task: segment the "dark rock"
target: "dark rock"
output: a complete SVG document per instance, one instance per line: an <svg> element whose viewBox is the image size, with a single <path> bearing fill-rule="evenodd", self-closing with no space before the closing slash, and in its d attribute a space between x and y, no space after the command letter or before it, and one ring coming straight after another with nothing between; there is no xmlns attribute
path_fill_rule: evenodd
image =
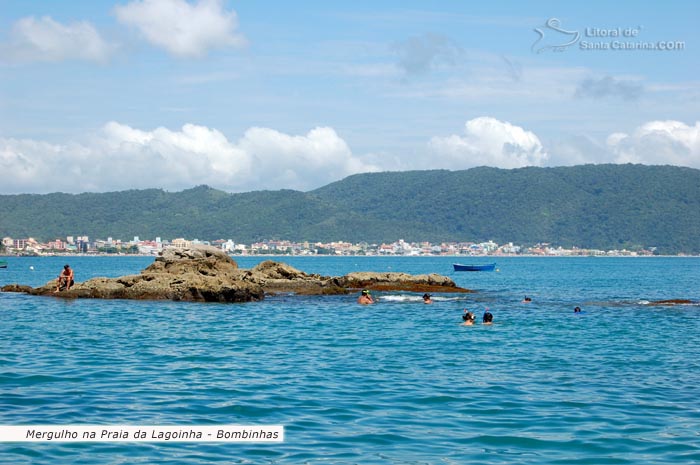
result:
<svg viewBox="0 0 700 465"><path fill-rule="evenodd" d="M693 301L686 299L671 299L667 300L652 301L647 305L656 306L665 306L682 305L686 305L693 304Z"/></svg>
<svg viewBox="0 0 700 465"><path fill-rule="evenodd" d="M349 293L347 289L339 285L337 278L328 277L315 274L308 274L286 264L270 261L268 260L261 263L250 270L249 279L261 284L266 294L273 294L290 293L302 295L329 295L344 294Z"/></svg>
<svg viewBox="0 0 700 465"><path fill-rule="evenodd" d="M9 284L0 288L0 291L5 292L31 293L32 289L31 286L15 284Z"/></svg>
<svg viewBox="0 0 700 465"><path fill-rule="evenodd" d="M353 272L339 279L339 285L349 289L368 289L378 291L388 291L392 290L416 292L444 292L463 293L472 292L470 290L458 287L450 278L436 274L410 275L410 274L394 272Z"/></svg>

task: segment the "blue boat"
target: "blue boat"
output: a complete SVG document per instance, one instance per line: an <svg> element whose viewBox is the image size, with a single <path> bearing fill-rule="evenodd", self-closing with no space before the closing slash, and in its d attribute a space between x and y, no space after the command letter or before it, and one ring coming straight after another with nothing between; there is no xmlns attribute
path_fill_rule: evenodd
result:
<svg viewBox="0 0 700 465"><path fill-rule="evenodd" d="M493 271L496 265L495 263L485 264L459 264L455 263L453 266L455 271Z"/></svg>

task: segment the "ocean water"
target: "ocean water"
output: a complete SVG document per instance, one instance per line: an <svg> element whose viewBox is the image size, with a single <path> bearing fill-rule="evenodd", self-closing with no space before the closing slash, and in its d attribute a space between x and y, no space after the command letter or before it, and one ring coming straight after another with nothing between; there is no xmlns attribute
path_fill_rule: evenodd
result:
<svg viewBox="0 0 700 465"><path fill-rule="evenodd" d="M210 425L223 424L285 425L284 443L0 443L0 464L228 464L232 463L309 464L697 464L700 458L700 257L616 258L497 258L497 272L452 272L453 257L276 257L306 272L337 276L353 271L401 271L411 273L440 273L477 292L465 295L437 294L433 305L423 305L419 295L381 292L376 306L358 306L354 295L313 297L278 296L247 304L74 300L0 293L0 424ZM9 258L9 269L0 270L0 283L43 284L57 275L66 260L75 269L77 282L96 276L135 274L154 260L146 257ZM462 310L469 307L479 317L487 306L494 315L494 325L460 326ZM652 306L649 301L689 298L689 305ZM246 269L265 258L241 257L237 262ZM580 306L584 314L574 315L573 306ZM526 294L533 303L520 303Z"/></svg>

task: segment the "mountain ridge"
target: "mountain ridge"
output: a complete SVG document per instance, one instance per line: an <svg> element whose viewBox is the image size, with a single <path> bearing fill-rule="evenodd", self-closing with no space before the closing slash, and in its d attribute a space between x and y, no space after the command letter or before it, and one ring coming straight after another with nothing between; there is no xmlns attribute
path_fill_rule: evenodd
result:
<svg viewBox="0 0 700 465"><path fill-rule="evenodd" d="M198 186L178 192L149 189L101 193L0 195L0 236L33 237L45 240L72 235L129 239L134 236L171 238L184 237L208 240L223 238L246 243L269 239L308 241L392 242L398 239L410 241L481 241L490 240L527 245L541 242L586 248L624 248L657 247L660 253L700 253L700 170L666 165L605 165L505 169L481 167L458 171L436 170L357 174L307 192L288 190L229 193L206 186Z"/></svg>

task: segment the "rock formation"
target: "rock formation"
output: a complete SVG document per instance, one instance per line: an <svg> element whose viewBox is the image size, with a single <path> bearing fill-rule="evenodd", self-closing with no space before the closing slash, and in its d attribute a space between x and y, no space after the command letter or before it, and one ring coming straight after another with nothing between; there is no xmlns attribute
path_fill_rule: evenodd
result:
<svg viewBox="0 0 700 465"><path fill-rule="evenodd" d="M649 306L663 306L684 305L691 305L697 303L687 299L670 299L668 300L662 300L649 302Z"/></svg>
<svg viewBox="0 0 700 465"><path fill-rule="evenodd" d="M77 283L69 290L55 293L56 282L52 281L41 287L36 288L15 284L4 286L2 292L24 292L34 295L48 295L65 298L85 298L196 301L209 302L245 302L262 300L266 294L290 293L311 295L342 294L363 288L381 291L438 292L471 292L457 286L449 278L435 274L414 276L403 273L351 273L342 277L330 277L304 273L286 264L266 261L249 270L240 269L235 261L225 253L213 247L199 247L188 249L167 248L158 256L153 264L142 270L140 274L113 278L93 278L81 283Z"/></svg>
<svg viewBox="0 0 700 465"><path fill-rule="evenodd" d="M465 292L466 290L461 288L457 288L455 284L451 279L441 275L436 274L420 275L413 275L397 272L353 272L339 279L339 285L346 288L359 289L369 289L379 291L400 291L425 292L444 292L448 289L452 289L452 292Z"/></svg>

